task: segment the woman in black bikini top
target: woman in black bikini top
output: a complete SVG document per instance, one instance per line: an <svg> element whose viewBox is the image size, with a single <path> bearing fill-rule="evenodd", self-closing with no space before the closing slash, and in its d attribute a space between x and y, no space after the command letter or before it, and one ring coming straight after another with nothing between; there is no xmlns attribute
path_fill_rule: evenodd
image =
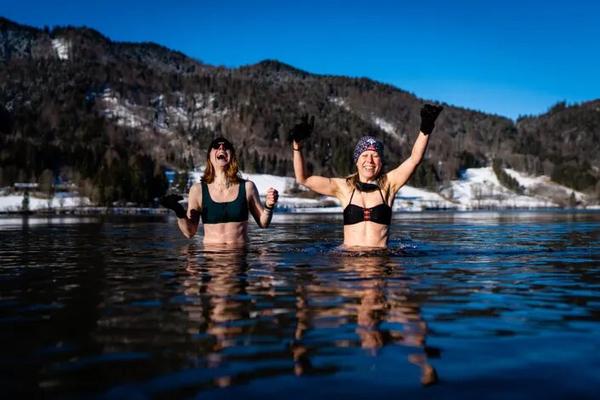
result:
<svg viewBox="0 0 600 400"><path fill-rule="evenodd" d="M349 203L344 209L343 216L344 225L351 225L366 221L384 225L391 225L392 209L386 202L381 189L377 187L383 203L370 208L364 208L358 205L352 203L352 199L356 190L353 188Z"/></svg>
<svg viewBox="0 0 600 400"><path fill-rule="evenodd" d="M361 137L354 150L353 159L357 169L356 173L346 178L328 178L320 176L312 176L307 173L302 152L302 141L309 136L314 127L314 118L309 122L308 115L290 131L292 143L296 181L319 194L337 197L344 207L344 248L386 248L389 237L389 226L391 222L393 201L397 192L410 178L422 160L429 140L429 135L433 130L436 119L442 110L441 106L426 104L421 109L421 122L420 131L409 158L388 173L383 173L384 148L382 142L371 136Z"/></svg>

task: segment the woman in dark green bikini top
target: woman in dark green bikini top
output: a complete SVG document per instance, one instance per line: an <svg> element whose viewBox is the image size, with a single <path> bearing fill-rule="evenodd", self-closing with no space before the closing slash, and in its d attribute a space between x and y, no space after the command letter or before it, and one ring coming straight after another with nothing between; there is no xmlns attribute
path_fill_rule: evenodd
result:
<svg viewBox="0 0 600 400"><path fill-rule="evenodd" d="M201 183L194 184L189 191L187 213L177 201L163 201L163 205L175 211L178 218L178 225L183 234L190 239L197 231L201 217L204 228L203 243L242 245L247 242L248 218L249 212L253 216L258 225L262 228L268 227L271 221L273 209L278 199L278 192L272 188L268 190L264 208L261 203L257 188L252 181L240 179L238 165L233 145L226 138L216 138L211 144L207 153L207 163Z"/></svg>

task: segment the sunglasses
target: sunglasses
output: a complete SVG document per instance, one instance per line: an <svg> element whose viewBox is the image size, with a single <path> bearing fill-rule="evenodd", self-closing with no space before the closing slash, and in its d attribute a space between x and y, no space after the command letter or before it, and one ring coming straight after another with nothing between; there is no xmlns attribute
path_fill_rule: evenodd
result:
<svg viewBox="0 0 600 400"><path fill-rule="evenodd" d="M216 141L211 144L211 148L215 150L218 150L223 144L224 149L232 151L233 150L233 146L227 141Z"/></svg>

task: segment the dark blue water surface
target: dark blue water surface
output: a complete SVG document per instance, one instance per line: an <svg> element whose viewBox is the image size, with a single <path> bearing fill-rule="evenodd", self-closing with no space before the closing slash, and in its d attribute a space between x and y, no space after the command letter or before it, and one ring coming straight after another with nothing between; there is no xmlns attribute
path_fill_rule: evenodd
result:
<svg viewBox="0 0 600 400"><path fill-rule="evenodd" d="M183 239L173 220L165 217L90 218L0 218L0 358L2 397L89 398L169 398L284 399L333 398L597 399L600 383L600 213L545 212L457 213L398 214L393 219L391 251L377 254L346 254L338 249L343 234L340 216L278 215L271 229L259 230L252 222L250 246L241 250L203 248L201 238Z"/></svg>

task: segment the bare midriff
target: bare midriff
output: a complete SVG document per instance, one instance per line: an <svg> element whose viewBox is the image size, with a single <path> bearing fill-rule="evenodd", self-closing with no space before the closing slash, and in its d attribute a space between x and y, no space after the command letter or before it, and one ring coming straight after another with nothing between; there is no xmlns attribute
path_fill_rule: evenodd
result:
<svg viewBox="0 0 600 400"><path fill-rule="evenodd" d="M245 244L248 239L247 233L248 229L248 224L247 220L242 222L232 222L213 224L203 224L204 234L203 242L207 244Z"/></svg>
<svg viewBox="0 0 600 400"><path fill-rule="evenodd" d="M389 226L371 222L370 221L366 221L355 224L344 226L344 246L349 247L386 248L387 246Z"/></svg>

